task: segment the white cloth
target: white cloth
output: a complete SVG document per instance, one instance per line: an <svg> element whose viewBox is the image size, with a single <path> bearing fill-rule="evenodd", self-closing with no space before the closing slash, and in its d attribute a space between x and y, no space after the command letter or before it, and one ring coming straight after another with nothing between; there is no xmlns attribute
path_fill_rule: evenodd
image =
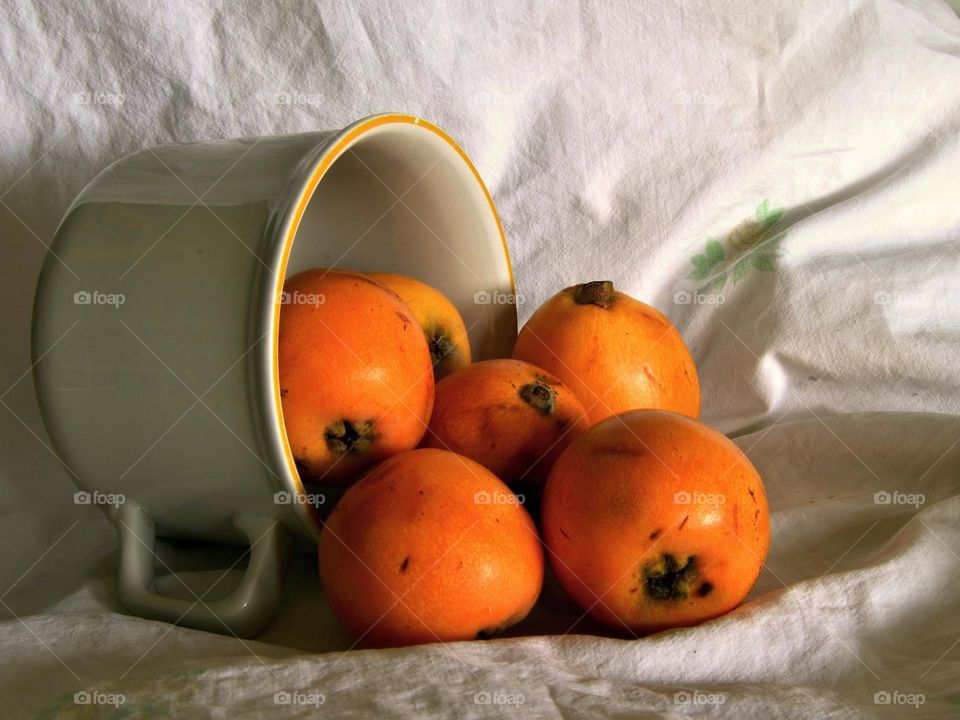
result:
<svg viewBox="0 0 960 720"><path fill-rule="evenodd" d="M674 717L706 711L718 717L946 718L960 715L960 424L960 225L960 19L938 2L863 0L840 3L621 3L488 4L470 14L456 2L429 6L375 0L325 6L224 3L29 3L24 0L0 7L0 110L3 357L0 420L0 714L108 716L119 699L131 717L254 717L312 715L321 699L328 714L492 717L510 709L541 717ZM768 566L744 607L699 627L633 640L601 638L551 581L536 612L508 640L343 653L350 644L322 601L312 557L297 558L275 623L256 641L245 642L127 616L116 599L116 535L98 511L72 503L72 484L48 451L27 375L29 312L36 272L58 220L88 179L113 160L142 147L168 142L337 127L386 109L410 112L433 120L461 142L486 180L501 213L514 261L522 321L555 290L578 281L605 279L668 313L692 348L702 377L705 421L736 437L763 475L774 517ZM199 588L237 556L228 549L177 547L164 556ZM94 705L75 705L76 691L88 690Z"/></svg>

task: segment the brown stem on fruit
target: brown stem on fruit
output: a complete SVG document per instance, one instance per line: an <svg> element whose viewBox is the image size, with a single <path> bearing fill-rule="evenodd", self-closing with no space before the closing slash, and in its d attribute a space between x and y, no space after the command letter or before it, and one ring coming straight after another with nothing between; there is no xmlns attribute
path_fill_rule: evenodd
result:
<svg viewBox="0 0 960 720"><path fill-rule="evenodd" d="M593 304L605 309L613 303L616 297L614 287L612 281L593 281L575 286L574 299L576 303L582 305Z"/></svg>
<svg viewBox="0 0 960 720"><path fill-rule="evenodd" d="M656 600L678 600L686 598L692 591L699 578L695 556L689 556L683 563L670 553L663 553L658 559L644 566L643 571L645 589L648 596ZM704 595L712 591L712 585L705 583L709 588Z"/></svg>
<svg viewBox="0 0 960 720"><path fill-rule="evenodd" d="M557 392L540 380L536 380L522 386L518 391L519 397L528 404L541 415L546 416L552 415L555 412Z"/></svg>
<svg viewBox="0 0 960 720"><path fill-rule="evenodd" d="M374 421L370 420L362 421L340 420L328 426L324 432L327 447L336 454L361 453L369 450L377 436L373 431Z"/></svg>

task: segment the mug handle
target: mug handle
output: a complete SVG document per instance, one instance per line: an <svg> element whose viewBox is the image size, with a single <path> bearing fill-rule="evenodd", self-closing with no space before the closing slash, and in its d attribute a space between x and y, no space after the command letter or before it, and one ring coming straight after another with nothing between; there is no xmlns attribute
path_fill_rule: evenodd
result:
<svg viewBox="0 0 960 720"><path fill-rule="evenodd" d="M268 623L276 609L284 576L291 552L290 532L276 519L252 515L238 515L233 522L250 543L249 562L239 586L226 597L209 601L187 600L160 595L154 588L155 531L154 522L144 508L128 500L114 512L120 541L119 595L124 605L134 614L206 631L221 633L229 632L239 637L250 637L260 632Z"/></svg>

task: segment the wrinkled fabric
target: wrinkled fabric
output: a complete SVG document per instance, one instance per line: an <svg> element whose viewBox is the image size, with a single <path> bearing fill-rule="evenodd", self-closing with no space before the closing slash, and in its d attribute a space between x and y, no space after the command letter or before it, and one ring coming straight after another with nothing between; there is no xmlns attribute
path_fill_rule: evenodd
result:
<svg viewBox="0 0 960 720"><path fill-rule="evenodd" d="M346 4L12 2L0 9L0 114L3 343L0 424L0 690L2 714L45 717L307 717L317 712L356 717L495 717L512 711L538 717L678 717L702 713L731 718L943 718L960 716L960 207L960 21L945 4L856 0L846 3L494 3L476 7L357 0ZM735 438L764 478L772 512L772 545L767 565L746 603L725 618L640 639L608 637L549 580L534 613L503 639L378 651L355 651L321 596L313 557L295 558L275 622L256 640L242 641L128 616L116 596L116 535L102 513L73 503L74 487L50 450L31 391L29 341L30 299L47 243L71 200L100 169L131 151L160 143L336 128L388 109L418 114L438 124L460 142L482 173L500 212L514 264L521 322L559 287L602 278L667 313L689 344L701 375L704 421ZM162 542L160 556L200 593L240 556L235 549ZM175 578L165 577L163 590L186 594Z"/></svg>

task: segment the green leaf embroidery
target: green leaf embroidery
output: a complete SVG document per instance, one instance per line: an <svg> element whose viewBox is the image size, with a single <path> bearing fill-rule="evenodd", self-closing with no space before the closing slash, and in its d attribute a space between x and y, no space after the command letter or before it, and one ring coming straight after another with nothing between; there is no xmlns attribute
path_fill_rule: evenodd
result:
<svg viewBox="0 0 960 720"><path fill-rule="evenodd" d="M737 282L747 274L751 268L751 264L748 257L744 257L737 261L733 268L733 272L734 282Z"/></svg>
<svg viewBox="0 0 960 720"><path fill-rule="evenodd" d="M716 239L709 239L706 244L706 257L710 267L712 267L721 262L725 256L722 245Z"/></svg>
<svg viewBox="0 0 960 720"><path fill-rule="evenodd" d="M769 200L766 199L758 205L755 211L755 217L765 225L768 229L774 226L781 218L786 208L778 208L771 210L769 207Z"/></svg>
<svg viewBox="0 0 960 720"><path fill-rule="evenodd" d="M691 257L691 262L694 266L694 270L687 275L688 279L697 280L702 280L708 277L711 270L723 261L725 254L722 245L716 240L712 238L707 240L705 248L705 254L698 254Z"/></svg>
<svg viewBox="0 0 960 720"><path fill-rule="evenodd" d="M758 270L767 271L771 271L776 270L771 256L767 254L756 252L749 256L752 262L753 267Z"/></svg>
<svg viewBox="0 0 960 720"><path fill-rule="evenodd" d="M709 264L705 255L695 255L690 259L695 268L688 276L689 279L696 280L703 280L709 273Z"/></svg>
<svg viewBox="0 0 960 720"><path fill-rule="evenodd" d="M764 199L756 208L754 218L748 218L737 225L723 241L712 238L706 239L705 252L691 257L692 270L686 278L696 281L707 281L695 291L701 293L717 292L723 289L731 277L733 283L739 282L753 269L760 271L775 271L779 244L785 236L785 231L772 235L772 228L783 218L785 207L771 208L768 199Z"/></svg>

